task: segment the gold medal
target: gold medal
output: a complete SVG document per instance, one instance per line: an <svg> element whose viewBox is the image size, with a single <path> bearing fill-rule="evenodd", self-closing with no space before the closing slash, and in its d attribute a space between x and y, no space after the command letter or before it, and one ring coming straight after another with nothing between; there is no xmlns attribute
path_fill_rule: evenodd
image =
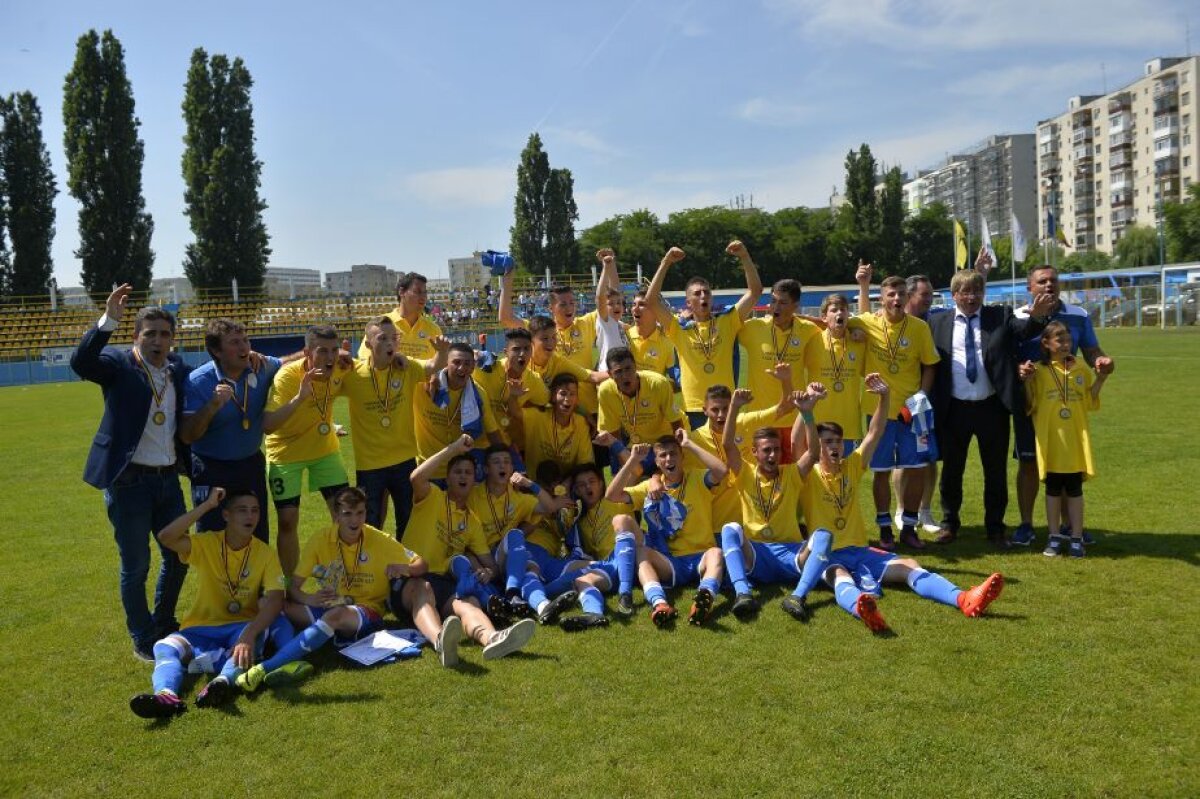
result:
<svg viewBox="0 0 1200 799"><path fill-rule="evenodd" d="M510 424L510 420L508 416L501 416L499 420L498 420L501 427L508 427Z"/></svg>
<svg viewBox="0 0 1200 799"><path fill-rule="evenodd" d="M329 434L331 430L330 424L326 422L321 422L317 428L319 435L324 436Z"/></svg>
<svg viewBox="0 0 1200 799"><path fill-rule="evenodd" d="M236 600L231 600L227 605L227 610L230 614L235 615L239 613L242 607L240 603Z"/></svg>
<svg viewBox="0 0 1200 799"><path fill-rule="evenodd" d="M159 410L153 414L152 419L153 423L160 426L165 424L166 419L166 415L163 411Z"/></svg>
<svg viewBox="0 0 1200 799"><path fill-rule="evenodd" d="M388 384L394 389L399 389L401 386L401 380L397 378L391 380Z"/></svg>
<svg viewBox="0 0 1200 799"><path fill-rule="evenodd" d="M640 435L633 434L630 438L630 442L635 445L642 443Z"/></svg>
<svg viewBox="0 0 1200 799"><path fill-rule="evenodd" d="M839 393L843 391L845 387L843 382L837 379L832 386L834 391Z"/></svg>
<svg viewBox="0 0 1200 799"><path fill-rule="evenodd" d="M889 363L888 368L889 373L893 374L897 374L900 370L899 364L893 361L894 362Z"/></svg>
<svg viewBox="0 0 1200 799"><path fill-rule="evenodd" d="M763 527L760 533L761 537L768 539L773 538L774 534L772 529L769 525Z"/></svg>
<svg viewBox="0 0 1200 799"><path fill-rule="evenodd" d="M391 421L390 416L384 415L380 417L380 425L384 428L389 428L391 425Z"/></svg>
<svg viewBox="0 0 1200 799"><path fill-rule="evenodd" d="M705 362L703 369L705 373L711 374L715 372L716 368L715 364L711 362Z"/></svg>
<svg viewBox="0 0 1200 799"><path fill-rule="evenodd" d="M1059 414L1060 418L1065 420L1071 418L1072 414L1071 410L1066 407L1060 408Z"/></svg>
<svg viewBox="0 0 1200 799"><path fill-rule="evenodd" d="M845 518L837 517L834 524L837 530L841 530L845 529L847 523Z"/></svg>
<svg viewBox="0 0 1200 799"><path fill-rule="evenodd" d="M250 420L247 418L242 418L242 426L243 430L249 430L251 426Z"/></svg>

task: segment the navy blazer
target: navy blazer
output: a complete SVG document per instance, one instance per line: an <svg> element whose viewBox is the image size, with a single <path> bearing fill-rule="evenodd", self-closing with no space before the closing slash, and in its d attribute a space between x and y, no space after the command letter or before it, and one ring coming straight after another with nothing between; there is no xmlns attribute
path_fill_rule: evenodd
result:
<svg viewBox="0 0 1200 799"><path fill-rule="evenodd" d="M982 366L998 397L1009 413L1023 412L1024 406L1024 394L1016 375L1017 346L1021 340L1037 335L1045 328L1045 319L1017 318L1008 306L982 305L979 312L979 331L983 360ZM952 338L957 308L930 316L929 323L934 344L941 359L937 366L937 374L931 398L936 418L942 418L948 409L952 395Z"/></svg>
<svg viewBox="0 0 1200 799"><path fill-rule="evenodd" d="M83 476L86 483L101 489L109 488L130 463L143 434L153 397L149 380L130 351L106 345L112 334L93 325L85 334L71 358L71 367L79 377L101 385L104 399L104 413L90 449ZM181 423L186 379L192 368L173 352L168 357L168 368L176 391L176 465L181 472L187 463L187 450L177 436Z"/></svg>

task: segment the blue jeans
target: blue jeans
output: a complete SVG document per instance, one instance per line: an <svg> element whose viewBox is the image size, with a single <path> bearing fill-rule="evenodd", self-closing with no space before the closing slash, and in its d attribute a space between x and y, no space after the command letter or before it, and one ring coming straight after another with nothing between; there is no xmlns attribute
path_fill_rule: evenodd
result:
<svg viewBox="0 0 1200 799"><path fill-rule="evenodd" d="M380 469L356 471L357 486L367 494L367 524L380 529L386 516L388 497L393 501L396 513L397 541L402 537L410 515L413 503L411 476L416 466L415 458L404 462Z"/></svg>
<svg viewBox="0 0 1200 799"><path fill-rule="evenodd" d="M120 593L128 631L135 643L149 646L159 638L162 629L175 623L175 609L187 570L176 554L159 544L162 562L155 588L153 614L148 607L145 588L150 566L149 539L186 511L177 473L142 471L132 464L103 492L120 559Z"/></svg>

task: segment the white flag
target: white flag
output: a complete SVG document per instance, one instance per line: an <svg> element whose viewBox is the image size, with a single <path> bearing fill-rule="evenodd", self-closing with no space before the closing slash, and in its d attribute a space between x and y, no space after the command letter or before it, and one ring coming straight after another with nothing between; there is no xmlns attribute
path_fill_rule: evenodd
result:
<svg viewBox="0 0 1200 799"><path fill-rule="evenodd" d="M995 268L999 266L997 262L997 258L991 242L989 227L985 216L981 216L982 224L982 247L986 252L990 258L991 268Z"/></svg>
<svg viewBox="0 0 1200 799"><path fill-rule="evenodd" d="M1011 216L1012 240L1012 256L1015 263L1020 263L1024 261L1026 257L1027 242L1019 220L1014 213Z"/></svg>

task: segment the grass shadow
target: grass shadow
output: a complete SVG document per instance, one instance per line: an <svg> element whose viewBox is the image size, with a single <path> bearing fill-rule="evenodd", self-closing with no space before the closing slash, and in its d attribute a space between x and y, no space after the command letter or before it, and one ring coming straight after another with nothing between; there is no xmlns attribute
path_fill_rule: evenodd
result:
<svg viewBox="0 0 1200 799"><path fill-rule="evenodd" d="M1200 536L1183 533L1159 533L1107 530L1088 526L1087 531L1096 539L1096 543L1088 547L1086 557L1117 559L1128 557L1145 557L1181 561L1190 565L1200 565ZM1039 554L1046 541L1045 528L1038 528L1037 538L1030 547L1014 547L1008 550L998 550L987 541L982 527L963 527L955 543L944 545L931 545L920 551L899 550L897 554L919 558L931 554L950 562L966 561L983 558L1018 558L1030 554Z"/></svg>

